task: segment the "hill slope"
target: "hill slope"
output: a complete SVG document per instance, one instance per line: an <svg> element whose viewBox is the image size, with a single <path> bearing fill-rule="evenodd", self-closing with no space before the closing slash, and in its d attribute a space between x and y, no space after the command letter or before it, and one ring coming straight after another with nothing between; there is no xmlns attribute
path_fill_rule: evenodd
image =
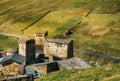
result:
<svg viewBox="0 0 120 81"><path fill-rule="evenodd" d="M75 40L74 45L74 49L89 50L95 52L99 52L105 54L112 55L118 57L120 57L120 36L120 5L120 0L0 0L0 33L14 34L17 35L24 35L33 37L34 32L40 32L49 31L49 37L57 37L62 38L71 39ZM36 81L61 81L61 77L63 81L69 80L67 81L75 81L73 80L80 81L78 80L85 81L119 81L120 79L119 70L120 72L120 65L109 65L95 68L78 70L72 69L74 70L63 70L53 73L49 74L49 76L46 76L39 79ZM8 48L9 47L17 48L17 40L12 37L8 37L3 35L0 35L0 50L4 50ZM81 57L82 54L75 52L75 56ZM91 58L95 60L96 60L96 58L92 57ZM70 30L70 34L65 34L69 32ZM86 57L88 56L84 56L82 57Z"/></svg>
<svg viewBox="0 0 120 81"><path fill-rule="evenodd" d="M120 76L119 72L120 70L120 66L119 64L115 64L113 65L108 65L100 67L93 68L87 69L77 69L63 70L53 73L51 73L46 76L41 77L40 79L36 79L35 81L61 81L61 77L62 79L62 81L118 81L120 80Z"/></svg>
<svg viewBox="0 0 120 81"><path fill-rule="evenodd" d="M119 7L120 1L118 0L69 0L43 0L45 1L38 0L12 0L4 0L0 1L0 33L16 34L21 35L23 34L29 36L33 36L33 33L38 32L49 31L49 37L58 37L72 39L76 40L75 44L75 48L77 48L85 50L90 50L96 52L101 52L107 54L109 54L120 57L119 53L120 51L120 45L119 47L120 41L119 43L120 38L118 38L118 37L120 33L120 15L118 14L120 10L120 5ZM69 29L73 29L70 31L74 34L64 37L64 35ZM86 18L85 16L92 9L93 11ZM4 44L6 43L1 43L1 46L5 46L6 49L7 47L8 46ZM16 48L16 44L15 42L15 46ZM1 47L1 49L5 49L3 48Z"/></svg>
<svg viewBox="0 0 120 81"><path fill-rule="evenodd" d="M0 24L1 24L0 28L0 32L13 33L13 32L18 34L22 33L22 29L26 28L27 27L32 23L37 20L44 14L46 14L45 10L46 11L51 10L68 9L74 9L79 8L86 9L84 8L89 9L93 9L94 11L107 12L114 12L119 11L120 7L119 6L120 1L118 0L93 0L95 1L89 0L85 0L87 1L81 0L64 0L66 1L62 0L43 0L45 1L36 0L30 1L32 0L21 0L23 1L15 0L5 0L4 2L0 2ZM12 31L7 31L10 29Z"/></svg>

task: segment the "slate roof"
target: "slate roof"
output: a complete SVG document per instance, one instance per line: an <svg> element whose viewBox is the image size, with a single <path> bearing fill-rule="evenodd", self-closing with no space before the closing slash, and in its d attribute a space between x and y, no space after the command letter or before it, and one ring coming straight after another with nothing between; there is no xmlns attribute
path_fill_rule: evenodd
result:
<svg viewBox="0 0 120 81"><path fill-rule="evenodd" d="M72 41L74 40L61 39L47 39L46 42L57 43L63 44L67 44L71 42Z"/></svg>
<svg viewBox="0 0 120 81"><path fill-rule="evenodd" d="M25 58L25 57L19 54L15 54L11 55L3 57L3 58L4 59L0 60L0 65L1 63L4 67L5 66L14 62L19 63L17 64L22 64L24 62Z"/></svg>

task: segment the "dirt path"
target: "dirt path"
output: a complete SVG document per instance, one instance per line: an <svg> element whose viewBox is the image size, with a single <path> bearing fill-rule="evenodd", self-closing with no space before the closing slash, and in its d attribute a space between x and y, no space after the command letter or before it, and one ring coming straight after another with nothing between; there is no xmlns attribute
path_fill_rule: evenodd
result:
<svg viewBox="0 0 120 81"><path fill-rule="evenodd" d="M23 37L23 36L12 34L0 33L2 35L4 35L17 38L19 39Z"/></svg>

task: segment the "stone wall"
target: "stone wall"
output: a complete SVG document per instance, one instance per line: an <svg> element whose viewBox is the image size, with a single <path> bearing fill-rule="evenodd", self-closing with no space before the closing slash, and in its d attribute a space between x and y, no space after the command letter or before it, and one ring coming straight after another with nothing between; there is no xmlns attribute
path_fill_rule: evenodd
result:
<svg viewBox="0 0 120 81"><path fill-rule="evenodd" d="M57 62L47 62L45 63L40 63L27 66L26 65L26 70L30 70L34 72L35 71L37 71L43 75L46 75L48 73L59 70L59 68Z"/></svg>
<svg viewBox="0 0 120 81"><path fill-rule="evenodd" d="M24 62L28 65L34 63L35 59L35 40L33 39L23 39L25 38L19 40L19 54L20 54L26 57L26 62Z"/></svg>
<svg viewBox="0 0 120 81"><path fill-rule="evenodd" d="M16 63L12 63L12 64L5 66L3 66L2 71L3 76L14 76L22 74L21 73L21 69L22 65Z"/></svg>
<svg viewBox="0 0 120 81"><path fill-rule="evenodd" d="M35 44L36 52L39 53L43 53L44 43L45 39L46 40L48 33L49 32L45 32L43 33L35 33L34 36L35 40Z"/></svg>
<svg viewBox="0 0 120 81"><path fill-rule="evenodd" d="M68 51L67 55L68 53L67 58L72 58L73 56L73 52L74 54L73 49L73 41L71 41L68 45Z"/></svg>
<svg viewBox="0 0 120 81"><path fill-rule="evenodd" d="M56 56L55 57L63 58L67 58L67 54L68 46L66 44L62 44L52 43L48 43L46 42L44 46L44 54Z"/></svg>
<svg viewBox="0 0 120 81"><path fill-rule="evenodd" d="M21 76L13 77L1 80L2 81L34 81L34 79L32 75L23 75Z"/></svg>
<svg viewBox="0 0 120 81"><path fill-rule="evenodd" d="M62 59L67 59L73 57L73 41L71 41L71 42L67 44L65 43L66 44L62 43L64 44L60 43L55 43L51 42L53 43L49 42L45 42L44 49L44 54L46 54L46 56L53 55L55 57Z"/></svg>
<svg viewBox="0 0 120 81"><path fill-rule="evenodd" d="M35 40L29 40L31 41L27 41L26 44L26 64L31 64L35 62Z"/></svg>

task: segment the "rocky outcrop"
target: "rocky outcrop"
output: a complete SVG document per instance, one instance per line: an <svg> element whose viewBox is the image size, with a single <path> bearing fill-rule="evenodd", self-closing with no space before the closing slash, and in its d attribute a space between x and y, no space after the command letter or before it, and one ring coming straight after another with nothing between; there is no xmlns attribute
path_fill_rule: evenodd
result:
<svg viewBox="0 0 120 81"><path fill-rule="evenodd" d="M64 69L75 69L86 68L90 68L91 66L81 59L76 57L73 58L65 60L61 60L57 62L60 68L62 69L66 68Z"/></svg>

